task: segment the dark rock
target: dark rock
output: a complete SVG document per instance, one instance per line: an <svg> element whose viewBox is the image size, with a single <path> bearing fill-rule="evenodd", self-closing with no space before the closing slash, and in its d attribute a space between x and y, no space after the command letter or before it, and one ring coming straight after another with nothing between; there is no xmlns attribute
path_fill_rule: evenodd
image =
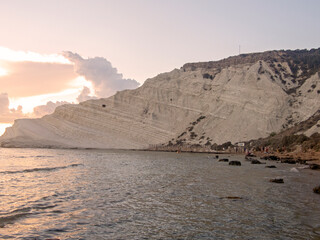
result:
<svg viewBox="0 0 320 240"><path fill-rule="evenodd" d="M219 159L219 162L229 162L229 159L225 158L221 159Z"/></svg>
<svg viewBox="0 0 320 240"><path fill-rule="evenodd" d="M245 156L251 157L255 157L257 156L251 153L249 153Z"/></svg>
<svg viewBox="0 0 320 240"><path fill-rule="evenodd" d="M313 187L313 192L319 194L320 194L320 185L318 186L314 188Z"/></svg>
<svg viewBox="0 0 320 240"><path fill-rule="evenodd" d="M251 164L261 164L261 162L259 160L253 159L251 160Z"/></svg>
<svg viewBox="0 0 320 240"><path fill-rule="evenodd" d="M295 161L300 164L306 164L306 160L297 159L299 160Z"/></svg>
<svg viewBox="0 0 320 240"><path fill-rule="evenodd" d="M231 161L230 160L229 165L240 166L241 166L241 162L239 161Z"/></svg>
<svg viewBox="0 0 320 240"><path fill-rule="evenodd" d="M265 167L267 168L276 168L276 166L272 165L268 166Z"/></svg>
<svg viewBox="0 0 320 240"><path fill-rule="evenodd" d="M215 156L217 160L219 157L218 155Z"/></svg>
<svg viewBox="0 0 320 240"><path fill-rule="evenodd" d="M265 156L260 159L269 160L275 161L280 160L277 156L273 155L268 155L270 156Z"/></svg>
<svg viewBox="0 0 320 240"><path fill-rule="evenodd" d="M274 178L276 179L272 179L268 180L271 182L278 183L284 183L284 180L281 178Z"/></svg>
<svg viewBox="0 0 320 240"><path fill-rule="evenodd" d="M310 163L309 168L313 170L317 170L320 169L320 165L316 164L311 164Z"/></svg>
<svg viewBox="0 0 320 240"><path fill-rule="evenodd" d="M295 160L292 158L281 158L281 163L294 164L298 163L295 161L297 160Z"/></svg>
<svg viewBox="0 0 320 240"><path fill-rule="evenodd" d="M225 197L221 197L221 199L226 199L237 200L244 199L242 197L232 196L229 196Z"/></svg>

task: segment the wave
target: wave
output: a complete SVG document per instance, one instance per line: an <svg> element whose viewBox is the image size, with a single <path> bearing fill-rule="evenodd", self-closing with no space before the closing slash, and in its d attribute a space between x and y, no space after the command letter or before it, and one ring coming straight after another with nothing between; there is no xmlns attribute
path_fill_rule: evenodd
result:
<svg viewBox="0 0 320 240"><path fill-rule="evenodd" d="M55 156L45 155L37 155L35 156L12 156L12 158L33 158L31 157L38 158L51 158Z"/></svg>
<svg viewBox="0 0 320 240"><path fill-rule="evenodd" d="M8 224L12 224L17 221L17 220L33 213L28 212L24 212L22 213L18 213L6 216L0 216L0 228L2 228L6 225Z"/></svg>
<svg viewBox="0 0 320 240"><path fill-rule="evenodd" d="M51 156L47 155L49 156L45 155L38 155L33 157L38 158L51 158L55 156Z"/></svg>
<svg viewBox="0 0 320 240"><path fill-rule="evenodd" d="M19 208L10 212L6 213L0 213L0 228L6 227L5 226L5 225L14 223L20 219L29 216L27 215L32 215L42 213L37 210L44 211L42 210L53 208L57 206L58 205L42 205L40 206L39 204L34 206L29 207Z"/></svg>
<svg viewBox="0 0 320 240"><path fill-rule="evenodd" d="M24 173L44 171L46 172L49 171L53 171L67 168L72 167L83 166L83 164L70 164L72 165L57 167L53 167L37 168L27 169L15 171L4 171L0 172L0 174L11 174Z"/></svg>

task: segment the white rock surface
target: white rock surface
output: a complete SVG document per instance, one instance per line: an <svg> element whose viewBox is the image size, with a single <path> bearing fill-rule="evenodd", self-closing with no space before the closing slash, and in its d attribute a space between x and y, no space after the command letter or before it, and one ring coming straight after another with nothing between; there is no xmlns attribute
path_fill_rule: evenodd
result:
<svg viewBox="0 0 320 240"><path fill-rule="evenodd" d="M306 119L319 109L320 103L320 81L318 73L308 78L299 89L299 94L290 94L286 92L291 86L283 73L282 79L287 80L286 85L273 76L277 75L267 62L261 61L251 64L240 64L220 69L216 68L191 70L181 69L176 69L171 72L161 74L152 79L148 79L139 89L122 91L109 98L83 102L77 105L65 105L58 107L54 113L39 119L26 119L16 120L13 127L7 129L4 135L0 139L1 146L8 147L57 147L139 149L146 148L150 145L165 143L170 141L182 140L188 143L204 144L208 141L219 144L229 141L233 143L267 136L272 132L277 132L285 126L289 126ZM278 62L286 72L290 70L287 63ZM206 73L210 74L212 79L202 77ZM206 116L199 121L195 121L202 116Z"/></svg>

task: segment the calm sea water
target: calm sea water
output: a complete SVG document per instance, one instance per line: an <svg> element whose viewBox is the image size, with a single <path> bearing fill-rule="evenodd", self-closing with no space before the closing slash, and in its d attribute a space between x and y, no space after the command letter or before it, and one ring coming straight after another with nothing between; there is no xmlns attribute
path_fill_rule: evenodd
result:
<svg viewBox="0 0 320 240"><path fill-rule="evenodd" d="M24 149L0 149L0 239L46 239L50 238L67 239L320 239L320 195L314 194L312 188L320 183L320 172L299 168L299 165L275 164L277 169L268 169L263 165L252 165L244 160L242 156L222 156L242 161L242 166L230 166L215 159L215 155L120 151L84 150ZM268 179L283 176L285 184L270 183ZM293 167L297 168L299 173L289 171ZM239 197L242 199L231 199L227 197Z"/></svg>

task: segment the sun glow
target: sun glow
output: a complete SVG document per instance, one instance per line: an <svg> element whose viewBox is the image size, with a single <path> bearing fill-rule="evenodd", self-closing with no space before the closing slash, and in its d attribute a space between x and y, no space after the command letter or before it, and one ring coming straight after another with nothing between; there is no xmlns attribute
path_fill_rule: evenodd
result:
<svg viewBox="0 0 320 240"><path fill-rule="evenodd" d="M33 96L20 98L10 98L10 103L9 108L12 109L17 109L20 104L22 107L22 112L26 114L28 113L32 113L33 112L33 108L40 105L44 105L49 101L55 102L60 101L66 101L72 103L77 102L77 98L81 92L84 86L89 88L91 93L94 94L94 89L91 82L87 81L84 77L77 77L77 78L70 82L69 87L70 85L70 88L60 92L56 93Z"/></svg>
<svg viewBox="0 0 320 240"><path fill-rule="evenodd" d="M33 52L27 51L18 51L12 50L8 48L2 47L0 47L0 60L15 62L28 61L34 62L55 63L68 64L72 64L68 59L61 55L57 54L41 54Z"/></svg>
<svg viewBox="0 0 320 240"><path fill-rule="evenodd" d="M8 75L8 71L0 66L0 77L3 76Z"/></svg>
<svg viewBox="0 0 320 240"><path fill-rule="evenodd" d="M74 80L69 83L70 87L85 87L89 88L91 93L94 93L95 92L94 88L92 84L92 82L86 80L83 76L80 76L74 79Z"/></svg>

